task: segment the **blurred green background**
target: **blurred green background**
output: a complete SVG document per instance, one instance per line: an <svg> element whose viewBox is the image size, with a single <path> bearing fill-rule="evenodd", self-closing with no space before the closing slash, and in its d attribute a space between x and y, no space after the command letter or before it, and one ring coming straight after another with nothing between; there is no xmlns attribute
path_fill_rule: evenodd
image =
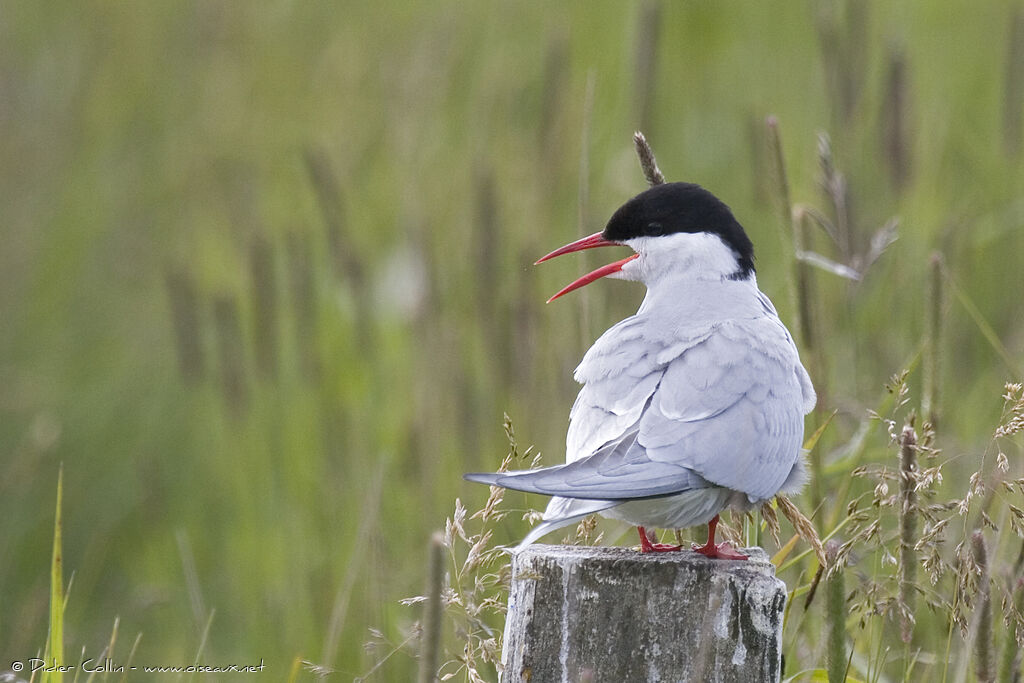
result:
<svg viewBox="0 0 1024 683"><path fill-rule="evenodd" d="M194 659L209 623L204 663L265 663L281 679L298 656L337 670L339 681L367 672L383 655L363 649L372 626L397 643L420 611L396 602L423 589L427 534L442 527L456 496L478 507L488 490L461 482L462 471L495 468L506 451L502 414L553 463L561 460L575 364L598 333L639 305L642 287L606 281L545 307L545 298L602 259L600 254L533 268L534 259L577 236L599 230L615 207L645 187L631 144L633 130L644 130L668 179L700 182L730 204L757 246L759 283L792 321L791 249L766 139L766 116L779 120L792 199L836 212L819 186L818 132L827 132L847 184L849 238L841 249L816 230L809 248L847 264L890 217L899 216L899 238L857 284L815 271L822 407L840 411L828 439L841 445L880 397L887 378L913 362L925 334L930 252L939 250L965 297L945 297L937 406L949 480L973 471L999 415L1002 382L1019 377L1024 347L1024 155L1024 22L1021 2L894 3L828 0L785 2L544 3L112 2L15 2L0 2L0 560L0 668L41 651L46 633L49 558L58 467L64 463L65 578L74 575L67 611L67 652L101 652L118 617L123 654L139 632L138 664L187 664ZM408 680L416 662L403 650L379 668L370 680ZM787 657L813 667L821 653L803 640ZM867 459L892 457L881 429L871 440ZM498 542L513 542L526 528L514 515Z"/></svg>

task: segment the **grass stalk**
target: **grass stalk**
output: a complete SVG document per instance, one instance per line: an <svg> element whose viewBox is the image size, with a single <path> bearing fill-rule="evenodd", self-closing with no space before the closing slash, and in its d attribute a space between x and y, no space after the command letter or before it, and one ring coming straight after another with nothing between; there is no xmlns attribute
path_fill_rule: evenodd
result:
<svg viewBox="0 0 1024 683"><path fill-rule="evenodd" d="M273 380L277 377L278 354L278 304L273 252L273 246L267 238L256 234L250 246L250 257L249 261L254 329L254 343L256 370L265 378Z"/></svg>
<svg viewBox="0 0 1024 683"><path fill-rule="evenodd" d="M596 86L596 71L592 69L587 73L580 130L580 142L579 173L577 192L577 234L582 236L590 232L589 222L590 153L591 137L591 126ZM593 316L593 298L596 293L585 288L581 293L580 318L580 340L581 348L587 348L590 338L590 322Z"/></svg>
<svg viewBox="0 0 1024 683"><path fill-rule="evenodd" d="M941 348L943 296L943 260L941 252L934 252L930 258L930 274L927 307L925 350L922 367L922 415L934 428L940 416L938 407L940 390L939 363Z"/></svg>
<svg viewBox="0 0 1024 683"><path fill-rule="evenodd" d="M320 364L316 347L317 313L316 290L312 262L313 262L311 241L307 233L290 232L287 237L288 274L291 306L294 313L294 323L295 341L304 377L309 381L320 375Z"/></svg>
<svg viewBox="0 0 1024 683"><path fill-rule="evenodd" d="M796 283L796 299L798 307L798 333L802 347L808 353L811 376L815 379L815 387L820 397L824 395L825 361L819 340L819 333L817 324L815 286L812 265L804 260L795 257L793 261L793 278ZM808 213L797 208L792 223L792 236L794 253L798 254L806 252L812 218ZM818 405L819 413L822 409L825 401L821 400Z"/></svg>
<svg viewBox="0 0 1024 683"><path fill-rule="evenodd" d="M845 3L820 3L815 25L821 49L827 91L831 102L836 129L845 130L853 119L863 86L866 52L863 48L869 41L867 34L868 21L867 10L868 2L855 1Z"/></svg>
<svg viewBox="0 0 1024 683"><path fill-rule="evenodd" d="M370 348L373 316L373 300L369 291L367 267L352 231L346 231L345 211L340 182L326 153L321 150L308 149L305 156L306 166L324 222L333 271L338 281L347 284L356 307L356 332L360 345Z"/></svg>
<svg viewBox="0 0 1024 683"><path fill-rule="evenodd" d="M634 144L644 176L647 181L652 187L666 182L665 178L657 164L655 156L644 134L640 131L636 131L633 136Z"/></svg>
<svg viewBox="0 0 1024 683"><path fill-rule="evenodd" d="M444 574L444 558L445 544L444 535L440 532L435 532L431 537L429 545L429 567L427 597L423 618L418 683L433 683L437 678L439 657L441 646L442 593Z"/></svg>
<svg viewBox="0 0 1024 683"><path fill-rule="evenodd" d="M973 300L952 275L943 268L940 262L939 266L952 292L964 307L982 335L1005 364L1006 368L1012 375L1014 381L1020 381L1024 376L1024 370L1012 353L1005 346L997 333Z"/></svg>
<svg viewBox="0 0 1024 683"><path fill-rule="evenodd" d="M828 633L827 650L827 670L829 683L841 683L845 681L848 662L846 646L846 631L845 624L847 612L845 608L845 582L842 569L835 565L841 543L835 540L830 540L825 545L825 555L829 566L834 568L826 574L825 581L826 602L825 607Z"/></svg>
<svg viewBox="0 0 1024 683"><path fill-rule="evenodd" d="M653 103L655 93L657 69L657 60L662 11L660 0L650 0L641 6L635 46L636 52L634 92L635 120L639 130L651 130Z"/></svg>
<svg viewBox="0 0 1024 683"><path fill-rule="evenodd" d="M115 650L120 622L119 617L115 617L109 642L100 653L96 659L102 661L105 659L114 657ZM97 671L91 671L85 681L85 683L91 683L95 678ZM107 673L104 672L103 680L107 680ZM82 661L85 659L84 652L83 653Z"/></svg>
<svg viewBox="0 0 1024 683"><path fill-rule="evenodd" d="M212 626L216 613L216 609L211 609L209 614L204 623L202 629L199 643L196 650L195 656L193 661L193 665L198 666L203 659L208 642ZM199 672L194 670L190 674L188 680L191 681L195 680L196 674Z"/></svg>
<svg viewBox="0 0 1024 683"><path fill-rule="evenodd" d="M378 527L382 487L387 463L382 461L379 465L373 479L366 490L366 494L361 507L362 513L353 544L353 549L343 578L334 597L331 614L323 646L322 664L329 668L334 666L338 647L342 635L349 604L360 570L366 567L362 552L368 545L373 534Z"/></svg>
<svg viewBox="0 0 1024 683"><path fill-rule="evenodd" d="M344 233L345 213L338 179L326 153L318 149L307 149L305 156L306 168L312 183L325 225L328 244L335 273L339 280L351 282L356 285L361 284L363 279L361 263L355 256L353 249L354 245L347 242Z"/></svg>
<svg viewBox="0 0 1024 683"><path fill-rule="evenodd" d="M1011 620L1004 632L997 679L998 683L1017 683L1020 678L1021 650L1018 640L1018 626L1015 620ZM1015 614L1020 614L1024 604L1024 578L1018 577L1013 580L1010 595L1010 603Z"/></svg>
<svg viewBox="0 0 1024 683"><path fill-rule="evenodd" d="M186 384L194 384L204 377L205 366L200 327L200 302L192 278L182 270L174 269L166 271L165 280L170 306L180 373Z"/></svg>
<svg viewBox="0 0 1024 683"><path fill-rule="evenodd" d="M58 474L52 559L50 570L50 607L48 635L43 657L47 669L42 674L41 683L63 683L63 672L59 669L65 665L64 650L64 632L63 623L65 603L65 596L63 584L62 517L63 482L63 465L61 465Z"/></svg>
<svg viewBox="0 0 1024 683"><path fill-rule="evenodd" d="M216 335L218 344L218 355L221 367L221 376L223 397L229 411L235 418L242 414L248 403L248 392L246 384L243 354L244 342L237 303L233 298L222 296L214 300L214 315Z"/></svg>
<svg viewBox="0 0 1024 683"><path fill-rule="evenodd" d="M819 184L824 193L826 199L832 206L834 220L833 237L844 261L849 261L853 257L855 249L850 216L849 188L845 175L836 167L831 137L826 133L820 132L817 137L817 153L820 171Z"/></svg>
<svg viewBox="0 0 1024 683"><path fill-rule="evenodd" d="M909 146L906 127L908 94L906 61L902 50L895 45L889 49L882 120L883 129L882 136L884 151L893 185L899 194L905 189L909 176Z"/></svg>
<svg viewBox="0 0 1024 683"><path fill-rule="evenodd" d="M501 256L506 246L502 240L503 231L500 218L499 199L493 168L489 164L483 165L475 175L474 195L476 228L474 232L476 258L476 282L486 282L493 279L495 273L502 272ZM477 288L476 310L481 332L488 348L494 351L489 356L490 362L484 366L493 378L493 387L508 387L512 382L512 341L515 337L510 325L510 317L506 313L507 303L490 288Z"/></svg>
<svg viewBox="0 0 1024 683"><path fill-rule="evenodd" d="M792 258L791 263L797 309L796 327L801 345L808 356L810 373L814 380L819 397L816 408L816 416L819 420L827 400L825 398L825 359L818 337L816 319L816 301L814 279L811 265L800 258ZM796 209L790 217L792 236L792 252L795 255L803 253L808 249L810 217L806 212ZM812 508L817 510L823 498L823 474L822 449L815 448L809 454L811 474L810 489Z"/></svg>
<svg viewBox="0 0 1024 683"><path fill-rule="evenodd" d="M781 139L779 123L775 116L769 116L766 120L767 141L770 171L775 185L774 195L780 219L780 230L779 235L783 250L794 263L797 257L792 251L792 232L793 210ZM802 324L799 315L800 308L797 298L796 284L792 278L787 278L787 293L790 303L792 326L799 330Z"/></svg>
<svg viewBox="0 0 1024 683"><path fill-rule="evenodd" d="M974 562L980 571L978 583L978 596L975 616L976 620L974 639L974 667L975 675L979 683L990 683L995 680L994 651L994 643L990 588L990 575L988 553L983 533L979 528L971 535L971 550Z"/></svg>
<svg viewBox="0 0 1024 683"><path fill-rule="evenodd" d="M832 106L833 117L836 124L842 124L845 120L843 103L842 56L842 37L838 29L839 21L834 15L836 11L826 4L819 8L815 18L815 27L821 51L821 59L824 74L825 88Z"/></svg>
<svg viewBox="0 0 1024 683"><path fill-rule="evenodd" d="M792 215L792 206L789 186L782 146L780 127L777 117L773 115L766 118L767 141L770 163L770 167L776 188L777 205L783 225L788 225Z"/></svg>
<svg viewBox="0 0 1024 683"><path fill-rule="evenodd" d="M905 643L911 643L914 626L914 605L915 601L914 584L916 578L917 556L915 548L917 533L917 497L916 493L917 477L917 435L910 424L904 426L900 439L899 519L900 537L898 567L898 605L900 613L901 640Z"/></svg>
<svg viewBox="0 0 1024 683"><path fill-rule="evenodd" d="M299 675L302 671L303 667L303 661L301 656L297 656L293 658L286 683L297 683Z"/></svg>
<svg viewBox="0 0 1024 683"><path fill-rule="evenodd" d="M1022 150L1022 113L1024 113L1024 7L1017 3L1011 6L1012 15L1009 22L1009 33L1007 51L1003 105L1004 148L1013 159L1019 157Z"/></svg>
<svg viewBox="0 0 1024 683"><path fill-rule="evenodd" d="M542 183L542 187L550 187L552 178L557 177L561 170L560 166L564 155L564 149L558 142L559 117L563 114L565 94L569 91L570 63L569 38L565 30L557 30L549 37L545 57L539 118L540 172L546 182Z"/></svg>
<svg viewBox="0 0 1024 683"><path fill-rule="evenodd" d="M122 683L126 682L128 673L133 670L132 665L135 660L135 656L142 638L142 634L140 631L136 636L126 658L124 663L125 669L120 679Z"/></svg>
<svg viewBox="0 0 1024 683"><path fill-rule="evenodd" d="M485 162L475 171L473 191L475 208L474 248L477 282L486 282L494 277L494 273L499 272L499 256L502 252L501 233L498 217L498 200L493 169ZM493 292L486 288L478 288L476 292L476 308L485 335L496 332L496 310L500 304L495 298ZM493 343L498 340L491 338L488 343Z"/></svg>
<svg viewBox="0 0 1024 683"><path fill-rule="evenodd" d="M188 534L184 529L179 529L175 534L175 539L177 544L190 605L197 630L201 630L208 616L203 597L194 555Z"/></svg>

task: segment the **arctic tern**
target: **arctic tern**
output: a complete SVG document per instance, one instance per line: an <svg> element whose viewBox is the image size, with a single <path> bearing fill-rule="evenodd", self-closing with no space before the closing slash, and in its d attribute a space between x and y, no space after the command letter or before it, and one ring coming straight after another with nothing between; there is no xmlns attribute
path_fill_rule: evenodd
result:
<svg viewBox="0 0 1024 683"><path fill-rule="evenodd" d="M805 415L813 409L817 397L792 338L768 297L757 288L752 242L727 205L696 183L659 183L629 200L613 214L604 230L557 249L537 262L585 249L622 245L635 253L581 277L548 301L605 276L643 282L648 291L637 313L608 329L587 352L573 375L583 386L571 410L565 464L528 471L466 474L466 480L553 496L539 525L527 535L519 547L594 513L638 526L642 552L674 551L682 546L655 543L649 528L676 529L708 524L708 543L693 549L709 558L747 559L727 543L715 544L715 529L723 509L749 510L783 492L796 492L805 481L802 449Z"/></svg>

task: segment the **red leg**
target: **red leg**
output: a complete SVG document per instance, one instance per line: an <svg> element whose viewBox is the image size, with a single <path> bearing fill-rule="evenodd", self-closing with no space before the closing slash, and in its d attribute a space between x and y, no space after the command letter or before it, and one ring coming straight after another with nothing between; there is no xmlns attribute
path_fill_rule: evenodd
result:
<svg viewBox="0 0 1024 683"><path fill-rule="evenodd" d="M682 546L669 544L657 543L653 541L653 533L650 538L644 527L637 527L641 541L641 553L660 552L668 552L681 550Z"/></svg>
<svg viewBox="0 0 1024 683"><path fill-rule="evenodd" d="M715 534L717 525L720 517L717 515L708 523L708 539L706 544L703 546L692 545L692 550L709 558L717 559L738 560L748 560L747 556L733 549L731 545L728 541L719 544L715 544Z"/></svg>

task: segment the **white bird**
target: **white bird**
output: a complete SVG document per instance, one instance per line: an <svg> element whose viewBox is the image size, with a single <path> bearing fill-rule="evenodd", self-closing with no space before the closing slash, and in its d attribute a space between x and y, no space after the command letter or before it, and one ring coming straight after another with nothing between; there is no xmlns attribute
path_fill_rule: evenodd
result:
<svg viewBox="0 0 1024 683"><path fill-rule="evenodd" d="M638 526L642 552L678 550L680 546L654 543L650 528L676 529L709 524L708 542L693 549L709 557L747 559L727 543L715 544L715 526L723 509L749 510L780 493L797 491L805 481L802 447L805 415L813 409L817 397L791 336L767 296L757 287L752 243L725 203L695 183L659 184L629 200L615 212L603 231L564 246L540 259L538 263L562 254L603 246L626 245L636 253L579 278L548 301L604 276L643 282L648 291L637 313L608 329L587 352L573 375L583 386L571 410L565 464L536 470L465 475L471 481L553 496L540 523L524 539L520 548L556 529L576 522L593 512Z"/></svg>

